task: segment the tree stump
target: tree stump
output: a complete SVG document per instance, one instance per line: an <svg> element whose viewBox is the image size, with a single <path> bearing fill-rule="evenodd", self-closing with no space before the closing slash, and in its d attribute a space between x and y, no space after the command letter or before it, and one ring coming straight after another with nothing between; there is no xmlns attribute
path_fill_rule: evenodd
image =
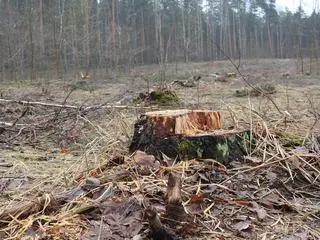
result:
<svg viewBox="0 0 320 240"><path fill-rule="evenodd" d="M172 110L148 112L141 116L139 120L135 123L134 130L134 135L129 148L131 152L138 150L161 157L163 153L169 157L174 158L178 157L179 160L198 158L209 158L217 160L227 165L230 161L241 158L244 156L254 143L250 130L225 130L221 129L220 112L205 110L192 110L182 109L180 110Z"/></svg>

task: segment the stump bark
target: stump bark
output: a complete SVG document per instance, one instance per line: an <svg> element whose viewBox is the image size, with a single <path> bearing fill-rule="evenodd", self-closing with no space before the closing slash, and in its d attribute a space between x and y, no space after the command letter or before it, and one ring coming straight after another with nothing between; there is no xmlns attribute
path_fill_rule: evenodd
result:
<svg viewBox="0 0 320 240"><path fill-rule="evenodd" d="M146 153L155 155L161 158L162 153L173 158L178 157L179 160L197 158L212 158L226 164L233 160L242 158L252 146L254 143L250 130L225 130L221 129L220 112L204 110L192 110L182 109L180 110L172 110L148 112L141 116L139 120L135 123L134 135L129 148L131 152L138 150L146 151Z"/></svg>

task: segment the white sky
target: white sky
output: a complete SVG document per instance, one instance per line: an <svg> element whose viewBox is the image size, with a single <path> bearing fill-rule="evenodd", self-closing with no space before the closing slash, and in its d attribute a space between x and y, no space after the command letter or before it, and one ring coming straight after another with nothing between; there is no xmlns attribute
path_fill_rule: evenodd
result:
<svg viewBox="0 0 320 240"><path fill-rule="evenodd" d="M300 4L300 0L276 0L276 5L277 5L279 9L283 10L287 7L290 11L295 12L298 8ZM320 1L316 0L301 0L301 5L307 15L311 14L314 8L317 11L319 11L319 5Z"/></svg>

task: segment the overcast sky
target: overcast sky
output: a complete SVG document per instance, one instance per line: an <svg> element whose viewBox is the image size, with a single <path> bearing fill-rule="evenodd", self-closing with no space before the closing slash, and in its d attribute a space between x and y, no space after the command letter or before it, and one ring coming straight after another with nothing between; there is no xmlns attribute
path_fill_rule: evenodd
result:
<svg viewBox="0 0 320 240"><path fill-rule="evenodd" d="M279 9L283 10L287 7L290 11L295 12L299 6L300 4L300 0L276 0L276 4L277 4ZM315 8L317 12L319 9L319 3L317 5L317 1L318 2L320 2L320 1L314 0L301 0L301 5L304 10L307 14L311 14L314 8Z"/></svg>

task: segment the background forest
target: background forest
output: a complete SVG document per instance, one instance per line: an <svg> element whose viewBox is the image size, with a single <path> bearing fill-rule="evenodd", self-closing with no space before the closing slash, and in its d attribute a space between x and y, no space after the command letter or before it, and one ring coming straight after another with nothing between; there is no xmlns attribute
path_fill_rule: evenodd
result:
<svg viewBox="0 0 320 240"><path fill-rule="evenodd" d="M236 58L300 58L306 57L317 58L319 53L320 25L320 14L314 11L310 16L306 15L301 7L295 12L277 12L275 0L208 0L204 2L196 0L38 0L0 0L0 80L9 79L31 79L53 77L62 78L66 72L90 71L97 68L108 70L117 68L122 71L127 71L134 66L155 63L221 60L227 57Z"/></svg>

